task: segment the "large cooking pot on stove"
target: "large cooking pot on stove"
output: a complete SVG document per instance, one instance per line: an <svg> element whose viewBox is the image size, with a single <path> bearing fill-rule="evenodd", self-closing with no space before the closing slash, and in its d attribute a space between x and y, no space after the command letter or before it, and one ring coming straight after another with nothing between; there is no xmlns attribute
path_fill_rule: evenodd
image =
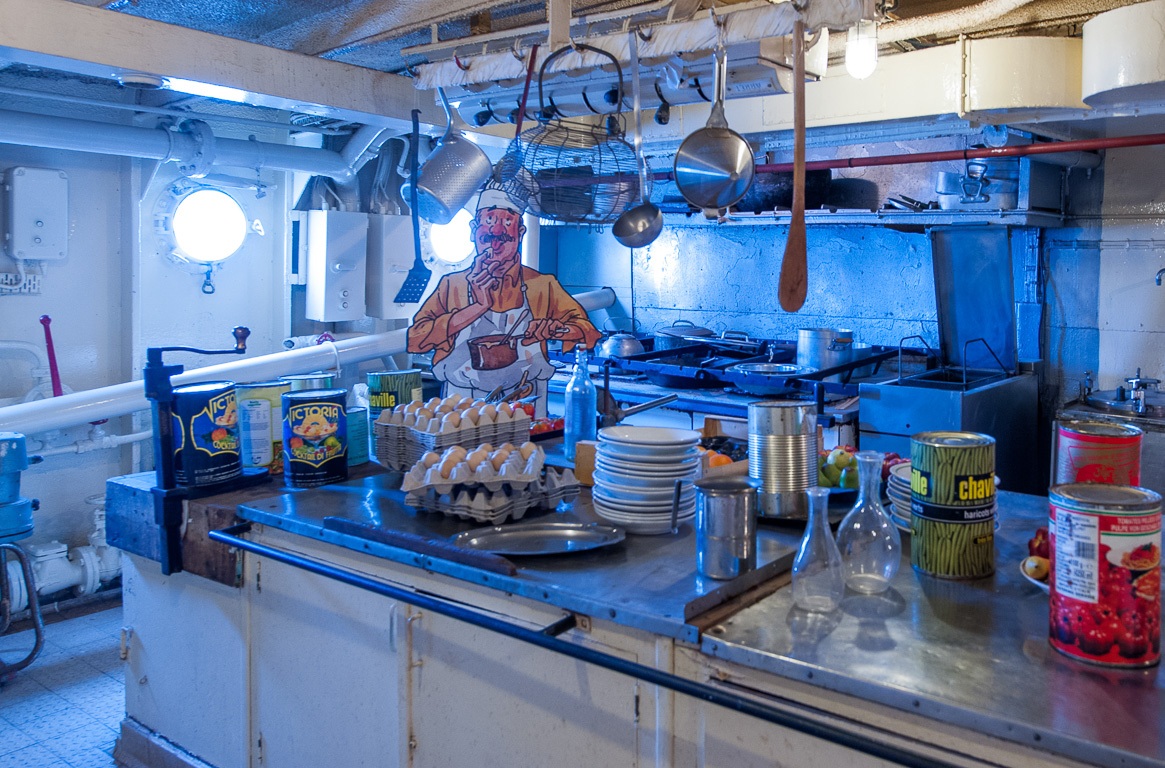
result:
<svg viewBox="0 0 1165 768"><path fill-rule="evenodd" d="M612 334L601 341L597 348L597 355L604 358L619 357L625 357L642 353L646 350L641 341L631 333L620 332Z"/></svg>
<svg viewBox="0 0 1165 768"><path fill-rule="evenodd" d="M655 350L666 350L692 344L693 342L685 337L711 337L716 336L712 330L697 326L687 320L677 320L670 326L658 329L654 332Z"/></svg>

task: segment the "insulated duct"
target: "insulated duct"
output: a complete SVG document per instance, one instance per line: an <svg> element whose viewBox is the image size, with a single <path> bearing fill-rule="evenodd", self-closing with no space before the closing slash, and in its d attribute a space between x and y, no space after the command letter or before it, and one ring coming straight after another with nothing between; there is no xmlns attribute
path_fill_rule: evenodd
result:
<svg viewBox="0 0 1165 768"><path fill-rule="evenodd" d="M350 182L363 162L378 148L384 129L365 126L356 132L341 152L297 146L216 137L205 122L187 120L183 130L174 131L163 128L148 128L0 110L0 144L6 144L140 158L177 163L186 175L202 176L217 166L292 171L328 177L342 183Z"/></svg>
<svg viewBox="0 0 1165 768"><path fill-rule="evenodd" d="M264 381L282 376L335 368L406 351L406 328L393 331L354 338L196 369L173 377L175 385L217 380ZM113 418L150 408L141 380L124 383L37 401L0 408L0 432L7 431L32 434L54 429L61 429L103 419ZM573 296L587 312L612 306L617 296L611 288L598 289Z"/></svg>

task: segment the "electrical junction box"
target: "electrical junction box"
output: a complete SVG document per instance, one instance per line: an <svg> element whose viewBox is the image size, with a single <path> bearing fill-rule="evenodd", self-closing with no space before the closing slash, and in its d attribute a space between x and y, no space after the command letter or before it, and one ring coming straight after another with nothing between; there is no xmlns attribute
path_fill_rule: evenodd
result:
<svg viewBox="0 0 1165 768"><path fill-rule="evenodd" d="M383 319L407 319L413 317L420 305L416 303L398 303L394 301L415 261L411 217L402 215L379 215L371 214L369 218L367 261L367 278L365 298L367 316ZM439 276L434 274L426 291L426 296L435 285Z"/></svg>
<svg viewBox="0 0 1165 768"><path fill-rule="evenodd" d="M12 258L22 260L53 260L65 258L67 254L69 229L68 206L68 177L65 171L15 166L7 171L4 178L5 192L5 250Z"/></svg>
<svg viewBox="0 0 1165 768"><path fill-rule="evenodd" d="M311 210L302 213L300 234L301 262L306 264L306 318L321 322L336 322L362 319L365 315L365 287L368 223L368 213Z"/></svg>

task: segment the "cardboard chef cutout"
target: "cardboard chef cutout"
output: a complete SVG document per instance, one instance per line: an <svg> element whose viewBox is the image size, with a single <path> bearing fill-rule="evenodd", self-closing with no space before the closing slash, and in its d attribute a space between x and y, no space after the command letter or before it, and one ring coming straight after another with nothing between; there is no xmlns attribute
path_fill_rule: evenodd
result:
<svg viewBox="0 0 1165 768"><path fill-rule="evenodd" d="M408 332L408 352L415 353L433 352L433 374L444 383L444 395L460 394L478 399L499 392L506 401L537 395L537 415L545 415L546 383L555 371L548 361L546 345L548 340L561 340L566 352L581 344L591 349L601 335L589 321L586 312L565 290L554 276L542 274L521 264L520 245L526 230L522 222L523 207L501 190L487 187L480 195L472 228L476 254L469 269L445 275L414 317Z"/></svg>

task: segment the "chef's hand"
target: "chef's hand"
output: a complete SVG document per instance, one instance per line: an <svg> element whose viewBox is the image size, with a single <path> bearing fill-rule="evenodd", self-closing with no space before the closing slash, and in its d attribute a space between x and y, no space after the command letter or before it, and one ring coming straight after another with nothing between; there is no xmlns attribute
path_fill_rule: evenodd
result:
<svg viewBox="0 0 1165 768"><path fill-rule="evenodd" d="M474 303L487 307L493 304L494 297L500 285L500 280L483 270L469 275L468 280L471 296Z"/></svg>
<svg viewBox="0 0 1165 768"><path fill-rule="evenodd" d="M561 322L552 318L534 319L529 325L523 339L529 343L539 342L548 340L559 339L570 330L568 326Z"/></svg>

